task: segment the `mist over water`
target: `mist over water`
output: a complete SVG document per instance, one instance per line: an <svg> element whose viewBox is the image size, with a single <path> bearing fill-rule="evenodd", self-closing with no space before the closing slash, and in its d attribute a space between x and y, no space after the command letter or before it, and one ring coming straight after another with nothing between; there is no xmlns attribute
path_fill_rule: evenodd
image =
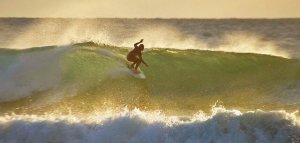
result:
<svg viewBox="0 0 300 143"><path fill-rule="evenodd" d="M159 48L196 49L211 50L216 50L234 52L258 53L276 55L286 57L300 58L300 54L298 48L300 44L298 39L300 34L299 31L300 19L269 19L254 19L250 20L244 19L227 19L223 20L205 19L18 19L2 18L0 21L1 30L0 35L0 46L3 48L15 48L20 49L52 45L61 45L86 41L91 41L125 47L132 47L133 42L142 38L146 39L145 42L146 48L150 48L154 47Z"/></svg>
<svg viewBox="0 0 300 143"><path fill-rule="evenodd" d="M296 19L268 20L249 20L229 19L225 20L193 19L20 19L0 18L0 142L128 142L132 143L143 142L163 142L167 143L180 142L206 142L245 143L256 142L261 143L276 142L281 143L300 142L300 120L298 111L300 107L300 63L299 38L300 20ZM146 49L143 53L143 57L150 67L140 66L145 75L147 79L139 79L130 75L122 59L140 38L145 38Z"/></svg>

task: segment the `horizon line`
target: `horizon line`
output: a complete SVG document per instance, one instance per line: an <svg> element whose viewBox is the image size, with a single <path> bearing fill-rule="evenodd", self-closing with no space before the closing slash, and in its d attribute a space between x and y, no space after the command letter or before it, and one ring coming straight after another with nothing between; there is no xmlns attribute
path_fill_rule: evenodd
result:
<svg viewBox="0 0 300 143"><path fill-rule="evenodd" d="M24 17L18 16L3 16L5 17L0 16L0 18L19 18L36 19L55 19L300 19L300 17L226 17L220 18L212 17L210 18L206 17L204 18L198 17L199 18L195 17L160 17L32 17L28 16Z"/></svg>

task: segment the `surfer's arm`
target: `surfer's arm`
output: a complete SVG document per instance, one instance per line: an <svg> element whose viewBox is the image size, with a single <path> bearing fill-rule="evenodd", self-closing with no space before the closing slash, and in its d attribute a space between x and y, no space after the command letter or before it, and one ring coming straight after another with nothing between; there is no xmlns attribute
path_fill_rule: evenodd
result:
<svg viewBox="0 0 300 143"><path fill-rule="evenodd" d="M145 66L148 67L150 65L147 64L143 61L142 61Z"/></svg>
<svg viewBox="0 0 300 143"><path fill-rule="evenodd" d="M137 55L139 56L139 58L144 65L148 67L148 65L143 59L141 54Z"/></svg>
<svg viewBox="0 0 300 143"><path fill-rule="evenodd" d="M148 67L148 64L144 62L146 61L142 60L141 60L144 65Z"/></svg>
<svg viewBox="0 0 300 143"><path fill-rule="evenodd" d="M141 39L140 42L135 43L134 46L136 48L139 46L137 45L143 42L143 39Z"/></svg>

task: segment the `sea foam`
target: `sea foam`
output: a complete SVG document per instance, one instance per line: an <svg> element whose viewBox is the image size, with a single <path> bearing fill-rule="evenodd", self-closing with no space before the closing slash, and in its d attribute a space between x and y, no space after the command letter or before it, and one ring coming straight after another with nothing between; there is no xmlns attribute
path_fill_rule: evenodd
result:
<svg viewBox="0 0 300 143"><path fill-rule="evenodd" d="M210 115L200 112L192 116L183 117L177 116L168 116L158 112L145 112L137 109L130 111L126 110L122 112L96 112L92 114L80 116L71 114L69 115L55 115L51 114L43 115L8 115L0 117L0 142L11 143L27 142L32 143L54 142L75 143L138 143L142 142L147 143L202 143L254 143L269 143L300 142L300 128L296 118L296 113L289 113L282 111L265 112L260 110L245 112L245 113L235 110L226 110L225 108L215 107Z"/></svg>

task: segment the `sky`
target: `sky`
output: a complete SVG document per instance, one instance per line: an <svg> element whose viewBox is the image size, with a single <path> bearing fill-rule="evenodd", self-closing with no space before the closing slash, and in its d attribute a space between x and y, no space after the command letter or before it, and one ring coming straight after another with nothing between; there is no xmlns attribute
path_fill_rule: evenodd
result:
<svg viewBox="0 0 300 143"><path fill-rule="evenodd" d="M0 0L0 17L68 17L91 18L101 17L122 18L300 18L300 0Z"/></svg>

